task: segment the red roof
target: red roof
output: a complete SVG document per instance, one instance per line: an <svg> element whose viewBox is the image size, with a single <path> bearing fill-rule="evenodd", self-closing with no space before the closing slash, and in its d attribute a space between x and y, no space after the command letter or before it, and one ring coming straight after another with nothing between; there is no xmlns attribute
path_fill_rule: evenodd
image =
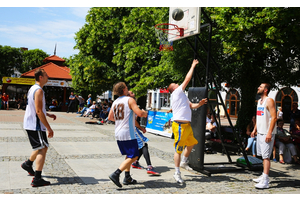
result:
<svg viewBox="0 0 300 200"><path fill-rule="evenodd" d="M55 55L51 55L53 56L50 56L44 59L43 62L52 61L58 61L65 62L65 60Z"/></svg>
<svg viewBox="0 0 300 200"><path fill-rule="evenodd" d="M23 78L34 78L34 73L36 69L40 68L44 69L47 74L48 75L50 79L57 79L72 80L72 76L70 74L70 70L68 67L64 66L59 66L51 62L48 63L32 70L24 73L20 76ZM54 57L52 56L51 56L47 58ZM58 58L60 57L54 56ZM45 61L47 59L46 57ZM63 60L62 58L61 60Z"/></svg>

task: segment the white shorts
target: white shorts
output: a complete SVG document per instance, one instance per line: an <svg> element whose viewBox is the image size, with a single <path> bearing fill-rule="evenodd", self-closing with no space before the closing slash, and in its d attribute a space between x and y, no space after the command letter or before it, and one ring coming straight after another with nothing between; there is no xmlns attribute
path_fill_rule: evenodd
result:
<svg viewBox="0 0 300 200"><path fill-rule="evenodd" d="M272 154L274 142L275 136L275 134L272 134L272 138L270 142L268 143L265 142L266 136L266 134L262 134L258 133L257 136L257 140L256 144L257 150L257 155L262 157L262 159L265 159L270 158L271 154Z"/></svg>

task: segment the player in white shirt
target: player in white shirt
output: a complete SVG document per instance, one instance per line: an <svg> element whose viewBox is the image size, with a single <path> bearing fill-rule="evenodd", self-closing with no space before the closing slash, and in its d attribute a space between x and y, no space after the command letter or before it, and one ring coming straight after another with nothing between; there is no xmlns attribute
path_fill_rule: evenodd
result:
<svg viewBox="0 0 300 200"><path fill-rule="evenodd" d="M257 94L261 96L261 99L259 99L257 105L256 124L251 134L251 137L254 137L255 132L257 131L257 155L262 156L263 162L263 171L262 175L258 178L252 181L259 183L254 186L257 188L264 189L269 188L269 173L271 164L270 162L270 158L273 148L276 130L275 125L276 127L277 114L276 116L275 101L271 98L267 96L270 91L270 85L267 83L262 83L258 88Z"/></svg>
<svg viewBox="0 0 300 200"><path fill-rule="evenodd" d="M140 117L147 117L147 111L140 110L133 98L127 96L128 92L128 88L124 82L120 82L115 84L113 90L114 94L120 96L113 103L110 111L108 116L108 120L115 122L115 137L121 153L122 155L126 155L126 159L124 160L116 171L108 176L118 187L122 187L119 181L119 177L122 172L125 171L125 177L123 183L125 185L138 183L130 175L130 168L132 163L137 160L139 155L137 139L135 137L135 114Z"/></svg>
<svg viewBox="0 0 300 200"><path fill-rule="evenodd" d="M51 183L41 178L42 171L44 164L47 150L49 145L47 140L46 129L48 132L48 137L52 138L54 133L49 124L45 116L56 119L56 115L46 113L45 104L45 97L44 92L42 88L46 84L48 80L48 76L46 72L42 69L37 69L35 72L35 76L36 84L32 86L28 92L27 99L27 104L25 113L24 117L23 128L27 131L28 135L33 151L29 159L20 166L25 170L32 176L34 176L33 180L31 184L34 187L45 186ZM36 159L36 171L34 172L32 168L32 164Z"/></svg>
<svg viewBox="0 0 300 200"><path fill-rule="evenodd" d="M179 86L178 84L172 83L169 85L168 89L171 94L172 110L173 114L172 133L173 131L175 141L174 142L175 151L174 155L175 171L174 178L179 184L183 183L179 167L189 170L192 169L188 166L187 161L188 157L191 152L193 148L198 142L194 137L192 128L190 124L192 115L191 109L196 109L203 105L207 103L207 98L203 99L197 103L191 103L185 94L184 91L192 77L195 68L198 63L198 60L194 59L190 69L186 76L184 82ZM181 155L184 149L183 159L181 163ZM186 147L184 151L185 145Z"/></svg>

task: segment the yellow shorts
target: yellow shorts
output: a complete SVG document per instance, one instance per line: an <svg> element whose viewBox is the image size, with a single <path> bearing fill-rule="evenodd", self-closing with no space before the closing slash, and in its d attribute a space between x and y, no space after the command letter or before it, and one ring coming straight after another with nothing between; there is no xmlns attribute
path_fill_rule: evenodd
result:
<svg viewBox="0 0 300 200"><path fill-rule="evenodd" d="M191 146L199 143L198 142L194 137L192 128L190 124L191 123L180 123L173 121L172 126L172 133L173 131L175 141L174 142L175 151L180 154L182 153L185 146Z"/></svg>

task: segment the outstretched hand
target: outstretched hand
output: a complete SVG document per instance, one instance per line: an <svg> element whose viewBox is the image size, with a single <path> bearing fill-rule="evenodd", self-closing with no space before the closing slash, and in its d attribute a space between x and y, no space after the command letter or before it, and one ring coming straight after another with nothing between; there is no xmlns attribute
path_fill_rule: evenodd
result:
<svg viewBox="0 0 300 200"><path fill-rule="evenodd" d="M204 98L206 99L201 99L203 100L199 101L199 105L201 106L205 104L207 104L207 98Z"/></svg>
<svg viewBox="0 0 300 200"><path fill-rule="evenodd" d="M194 59L192 65L193 66L195 67L199 62L197 59Z"/></svg>

